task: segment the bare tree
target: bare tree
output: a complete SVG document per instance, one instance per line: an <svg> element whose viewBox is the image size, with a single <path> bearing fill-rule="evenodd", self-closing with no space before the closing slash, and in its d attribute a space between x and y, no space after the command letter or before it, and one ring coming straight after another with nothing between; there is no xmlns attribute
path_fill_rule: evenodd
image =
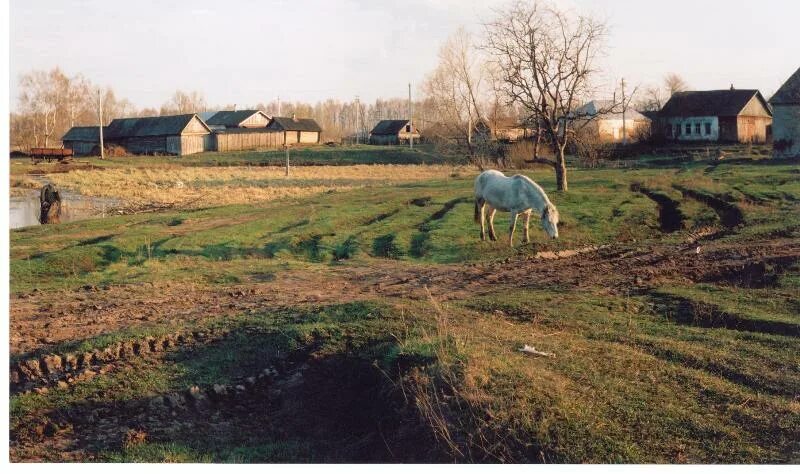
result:
<svg viewBox="0 0 800 474"><path fill-rule="evenodd" d="M677 92L682 92L688 90L688 83L679 75L675 73L668 73L664 78L664 85L667 92L670 97Z"/></svg>
<svg viewBox="0 0 800 474"><path fill-rule="evenodd" d="M535 0L530 3L518 2L498 13L497 17L486 25L486 49L491 55L493 61L504 74L503 78L505 93L526 110L527 114L541 122L543 131L553 147L555 160L536 158L536 162L549 164L555 169L557 188L564 191L568 189L565 149L570 138L574 133L573 123L578 123L575 111L580 99L588 95L591 77L595 72L595 59L602 49L608 28L605 23L588 16L567 13L546 2Z"/></svg>
<svg viewBox="0 0 800 474"><path fill-rule="evenodd" d="M160 115L181 114L187 114L205 111L206 107L206 101L204 95L198 91L186 92L177 90L167 102L163 104L160 110Z"/></svg>
<svg viewBox="0 0 800 474"><path fill-rule="evenodd" d="M439 65L428 77L422 87L431 108L433 122L444 130L445 134L466 144L470 157L473 161L477 156L473 131L481 116L480 98L485 84L485 67L479 60L470 35L466 30L460 28L448 38L439 51Z"/></svg>

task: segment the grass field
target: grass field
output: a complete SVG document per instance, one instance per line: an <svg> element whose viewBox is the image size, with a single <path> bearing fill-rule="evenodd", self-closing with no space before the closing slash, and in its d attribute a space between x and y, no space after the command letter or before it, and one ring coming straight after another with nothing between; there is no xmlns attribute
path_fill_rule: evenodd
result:
<svg viewBox="0 0 800 474"><path fill-rule="evenodd" d="M196 208L97 219L16 230L11 233L12 460L201 461L255 462L352 461L683 462L782 463L800 461L800 317L800 187L796 164L772 162L701 163L625 170L572 170L569 193L556 193L552 173L543 168L525 172L546 189L561 213L560 240L550 241L532 218L532 244L515 246L480 241L473 216L472 182L478 170L445 166L374 166L302 169L287 183L278 170L236 167L242 157L203 155L177 165L141 162L129 172L121 164L60 174L58 184L79 189L147 189L147 182L180 182L203 191L222 186L221 207L206 201ZM325 190L239 200L231 189L312 188L321 182ZM518 352L526 343L555 357L540 357ZM214 177L209 159L233 165ZM340 164L361 162L357 154L336 157ZM495 223L501 236L506 232L507 213Z"/></svg>

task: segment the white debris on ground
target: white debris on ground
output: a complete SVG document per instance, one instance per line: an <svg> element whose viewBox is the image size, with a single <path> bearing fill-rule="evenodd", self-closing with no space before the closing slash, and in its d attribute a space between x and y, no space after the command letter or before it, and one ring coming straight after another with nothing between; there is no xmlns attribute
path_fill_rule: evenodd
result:
<svg viewBox="0 0 800 474"><path fill-rule="evenodd" d="M523 348L519 349L520 352L547 357L555 357L554 353L540 351L538 350L534 347L526 344Z"/></svg>

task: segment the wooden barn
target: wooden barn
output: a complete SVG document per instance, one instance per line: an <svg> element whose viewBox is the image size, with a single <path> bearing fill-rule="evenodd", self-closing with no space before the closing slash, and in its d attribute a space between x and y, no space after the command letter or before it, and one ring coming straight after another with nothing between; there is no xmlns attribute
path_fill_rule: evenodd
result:
<svg viewBox="0 0 800 474"><path fill-rule="evenodd" d="M249 150L264 149L273 149L282 147L284 143L284 132L261 127L262 128L233 128L214 130L212 136L212 150L220 152Z"/></svg>
<svg viewBox="0 0 800 474"><path fill-rule="evenodd" d="M205 123L195 114L182 114L184 115L114 119L104 131L104 138L107 143L122 146L129 154L160 154L183 155L197 153L212 149L211 131Z"/></svg>
<svg viewBox="0 0 800 474"><path fill-rule="evenodd" d="M369 137L369 143L375 145L396 145L404 143L408 143L411 138L419 142L420 134L416 127L408 120L403 119L401 120L380 120L370 132Z"/></svg>
<svg viewBox="0 0 800 474"><path fill-rule="evenodd" d="M665 139L684 142L719 142L764 143L767 139L767 128L772 122L772 111L759 90L737 89L732 88L723 90L677 92L673 95L659 113L659 123L655 128L663 131Z"/></svg>
<svg viewBox="0 0 800 474"><path fill-rule="evenodd" d="M205 122L211 130L238 128L263 128L269 125L271 118L263 112L258 110L240 110L236 111L218 111L208 118Z"/></svg>
<svg viewBox="0 0 800 474"><path fill-rule="evenodd" d="M74 156L85 156L95 154L99 154L99 145L100 141L99 134L99 126L93 126L87 127L85 126L73 127L62 137L62 143L64 147L72 150Z"/></svg>
<svg viewBox="0 0 800 474"><path fill-rule="evenodd" d="M780 87L770 100L773 110L773 144L774 156L779 158L788 157L800 157L800 68Z"/></svg>
<svg viewBox="0 0 800 474"><path fill-rule="evenodd" d="M315 144L320 142L321 128L314 119L308 118L299 119L295 116L290 117L273 117L268 129L278 131L283 133L284 139L283 143L286 145L301 144Z"/></svg>

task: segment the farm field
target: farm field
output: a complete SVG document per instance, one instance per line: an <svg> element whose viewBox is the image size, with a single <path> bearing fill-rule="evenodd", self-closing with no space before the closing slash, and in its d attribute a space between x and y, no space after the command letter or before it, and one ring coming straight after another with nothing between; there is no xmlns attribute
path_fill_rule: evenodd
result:
<svg viewBox="0 0 800 474"><path fill-rule="evenodd" d="M521 170L543 186L561 213L560 239L550 241L532 218L532 244L506 246L507 213L495 219L500 242L481 242L473 218L472 184L478 169L411 160L404 166L367 166L364 156L333 148L340 167L296 167L287 181L279 168L248 167L236 157L146 158L131 168L127 157L63 173L45 174L59 186L86 193L168 205L176 194L194 204L182 208L20 229L11 232L11 457L13 461L338 462L384 461L782 463L800 461L800 184L797 163L768 160L705 161L654 168L571 170L569 193L557 193L550 169ZM29 164L12 165L12 176L24 189ZM555 356L537 356L518 351L526 344ZM253 154L252 165L266 158Z"/></svg>

